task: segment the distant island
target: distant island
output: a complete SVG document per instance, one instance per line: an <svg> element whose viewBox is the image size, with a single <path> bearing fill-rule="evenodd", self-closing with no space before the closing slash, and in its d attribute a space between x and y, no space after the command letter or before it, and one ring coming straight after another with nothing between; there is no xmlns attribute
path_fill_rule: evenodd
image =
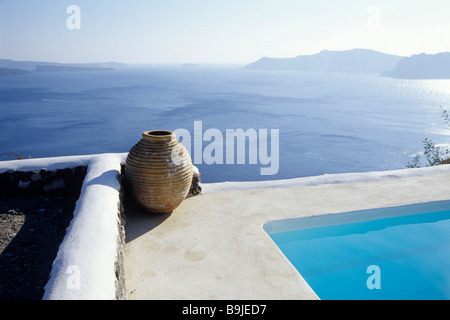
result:
<svg viewBox="0 0 450 320"><path fill-rule="evenodd" d="M184 63L180 65L182 66L180 67L189 68L196 68L201 66L199 64L191 63Z"/></svg>
<svg viewBox="0 0 450 320"><path fill-rule="evenodd" d="M84 72L89 71L93 72L104 71L110 71L127 66L124 64L115 62L97 63L70 63L70 64L50 62L32 61L19 61L7 59L0 59L0 71L1 69L0 76L11 75L18 75L29 74L33 72Z"/></svg>
<svg viewBox="0 0 450 320"><path fill-rule="evenodd" d="M450 79L450 52L442 52L444 53L432 54L427 54L423 53L418 55L414 55L401 59L393 70L384 72L382 74L383 76L387 76L395 78L410 79Z"/></svg>
<svg viewBox="0 0 450 320"><path fill-rule="evenodd" d="M109 68L87 67L81 67L65 66L43 65L37 65L34 71L39 72L89 72L108 71L112 71L115 69L113 68Z"/></svg>
<svg viewBox="0 0 450 320"><path fill-rule="evenodd" d="M290 70L316 72L332 72L355 73L374 73L379 74L388 70L392 70L400 60L405 57L387 54L367 49L353 49L344 51L330 51L324 50L316 54L310 55L302 55L292 58L269 58L265 57L244 67L245 69L268 70Z"/></svg>
<svg viewBox="0 0 450 320"><path fill-rule="evenodd" d="M26 70L11 68L0 68L0 77L7 76L13 76L30 74L33 73L27 70Z"/></svg>
<svg viewBox="0 0 450 320"><path fill-rule="evenodd" d="M302 55L292 58L270 58L264 57L255 62L249 64L244 67L245 69L264 70L284 70L297 71L320 72L364 73L372 73L395 78L412 79L450 79L450 52L446 52L435 54L421 54L408 57L387 54L367 49L353 49L344 51L330 51L324 50L316 54L310 55Z"/></svg>

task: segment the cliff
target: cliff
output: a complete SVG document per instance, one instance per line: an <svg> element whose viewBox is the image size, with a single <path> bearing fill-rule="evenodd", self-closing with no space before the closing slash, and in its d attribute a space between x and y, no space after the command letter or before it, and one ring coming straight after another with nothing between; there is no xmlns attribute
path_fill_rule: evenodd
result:
<svg viewBox="0 0 450 320"><path fill-rule="evenodd" d="M269 58L265 57L244 67L247 69L276 70L294 70L299 71L322 72L364 73L381 73L387 70L392 70L402 58L401 56L387 54L367 49L354 49L345 51L329 51L325 50L313 55L302 55L292 58Z"/></svg>
<svg viewBox="0 0 450 320"><path fill-rule="evenodd" d="M426 54L424 53L401 59L393 70L382 73L383 76L387 76L395 78L410 79L450 79L450 52L442 52L444 53L432 54Z"/></svg>

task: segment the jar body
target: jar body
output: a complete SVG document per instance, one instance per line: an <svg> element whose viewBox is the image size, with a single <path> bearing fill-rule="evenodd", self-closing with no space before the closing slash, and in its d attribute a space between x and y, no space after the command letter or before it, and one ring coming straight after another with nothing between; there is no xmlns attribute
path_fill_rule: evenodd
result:
<svg viewBox="0 0 450 320"><path fill-rule="evenodd" d="M135 144L130 150L127 157L125 167L125 175L127 185L138 204L147 211L155 213L169 213L179 206L186 197L188 193L192 182L193 170L192 162L189 154L185 147L177 140L175 134L169 131L156 130L158 131L147 131L142 134L142 139Z"/></svg>

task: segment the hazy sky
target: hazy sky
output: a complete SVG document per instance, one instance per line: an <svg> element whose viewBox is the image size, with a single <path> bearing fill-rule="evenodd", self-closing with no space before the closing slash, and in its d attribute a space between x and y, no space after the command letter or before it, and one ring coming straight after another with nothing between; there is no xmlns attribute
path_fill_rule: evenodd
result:
<svg viewBox="0 0 450 320"><path fill-rule="evenodd" d="M412 54L450 51L450 0L221 0L0 0L0 58L65 62L85 62L114 61L130 63L249 63L263 56L274 57L292 57L302 54L311 54L324 50L344 50L354 48L364 48L408 56ZM73 11L67 12L69 5L77 5L79 9L79 20Z"/></svg>

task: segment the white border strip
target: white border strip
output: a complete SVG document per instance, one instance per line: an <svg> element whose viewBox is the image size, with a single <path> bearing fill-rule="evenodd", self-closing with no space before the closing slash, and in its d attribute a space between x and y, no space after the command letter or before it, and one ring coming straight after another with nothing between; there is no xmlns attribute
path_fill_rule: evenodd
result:
<svg viewBox="0 0 450 320"><path fill-rule="evenodd" d="M115 264L117 260L119 241L118 225L119 221L120 183L118 179L120 172L120 166L124 159L119 155L103 155L90 158L88 162L88 170L74 212L74 217L59 248L57 256L53 264L50 278L45 288L44 300L62 299L66 300L73 299L116 299L116 289Z"/></svg>
<svg viewBox="0 0 450 320"><path fill-rule="evenodd" d="M281 180L272 180L249 182L226 182L202 184L202 192L206 193L227 191L232 190L265 189L303 187L327 184L357 183L391 179L398 179L412 177L417 177L441 174L450 173L450 165L439 165L439 166L419 168L403 169L387 171L379 171L356 173L326 174L318 176L306 177Z"/></svg>

